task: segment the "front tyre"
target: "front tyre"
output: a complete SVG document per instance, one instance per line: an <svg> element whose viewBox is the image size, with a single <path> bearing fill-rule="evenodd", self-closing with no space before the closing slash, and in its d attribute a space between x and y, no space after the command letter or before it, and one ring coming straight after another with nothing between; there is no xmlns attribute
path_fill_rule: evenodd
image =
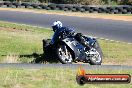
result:
<svg viewBox="0 0 132 88"><path fill-rule="evenodd" d="M91 54L90 60L90 64L93 65L101 65L103 56L103 54L98 42L96 41L93 47L90 51L90 52L94 54Z"/></svg>
<svg viewBox="0 0 132 88"><path fill-rule="evenodd" d="M57 48L57 57L62 64L67 64L72 63L73 60L72 53L71 53L69 48L64 44L59 44Z"/></svg>

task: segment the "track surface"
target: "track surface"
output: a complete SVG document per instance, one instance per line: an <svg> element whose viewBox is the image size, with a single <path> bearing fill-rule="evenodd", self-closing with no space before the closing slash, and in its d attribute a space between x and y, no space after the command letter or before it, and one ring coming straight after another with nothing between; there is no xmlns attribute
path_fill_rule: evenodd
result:
<svg viewBox="0 0 132 88"><path fill-rule="evenodd" d="M99 37L101 37L114 40L122 41L132 43L132 22L121 21L109 20L104 19L90 18L83 17L65 16L61 15L41 14L29 12L25 12L11 11L0 11L0 20L13 22L18 23L28 24L31 25L45 27L51 27L53 21L59 20L63 22L64 24L75 28L77 32L81 32L85 34L86 35L94 36Z"/></svg>
<svg viewBox="0 0 132 88"><path fill-rule="evenodd" d="M62 64L64 65L60 64L0 64L0 68L8 68L8 67L12 68L13 67L23 69L23 68L26 69L35 69L48 68L52 67L53 68L67 68L76 69L80 67L81 66L86 69L92 69L90 70L99 69L107 69L105 70L110 69L119 70L123 69L132 70L132 66L127 66L115 65L111 66L113 65L106 65L94 66L96 65L92 66L85 64Z"/></svg>

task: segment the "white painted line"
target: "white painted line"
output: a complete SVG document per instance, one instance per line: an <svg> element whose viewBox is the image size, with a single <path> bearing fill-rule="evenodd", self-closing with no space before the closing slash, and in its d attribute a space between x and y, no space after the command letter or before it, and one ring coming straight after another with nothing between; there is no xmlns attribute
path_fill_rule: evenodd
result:
<svg viewBox="0 0 132 88"><path fill-rule="evenodd" d="M111 40L109 41L114 42L116 40Z"/></svg>
<svg viewBox="0 0 132 88"><path fill-rule="evenodd" d="M132 43L123 42L121 41L113 40L105 38L100 37L102 38L97 37L93 36L95 37L91 36L87 36L89 37L92 37L98 39L108 41L112 42L123 43L131 45ZM86 36L88 35L84 35Z"/></svg>
<svg viewBox="0 0 132 88"><path fill-rule="evenodd" d="M126 43L128 44L132 44L132 43Z"/></svg>

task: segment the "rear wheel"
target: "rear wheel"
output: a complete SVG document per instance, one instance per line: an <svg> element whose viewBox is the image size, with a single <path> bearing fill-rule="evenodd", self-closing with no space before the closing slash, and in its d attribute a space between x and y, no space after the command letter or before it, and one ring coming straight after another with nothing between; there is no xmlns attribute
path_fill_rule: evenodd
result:
<svg viewBox="0 0 132 88"><path fill-rule="evenodd" d="M57 48L57 56L61 63L63 64L67 64L72 63L73 59L73 58L72 54L69 49L65 44L60 44Z"/></svg>
<svg viewBox="0 0 132 88"><path fill-rule="evenodd" d="M43 52L46 51L47 46L49 46L50 45L51 39L46 39L48 40L43 39Z"/></svg>

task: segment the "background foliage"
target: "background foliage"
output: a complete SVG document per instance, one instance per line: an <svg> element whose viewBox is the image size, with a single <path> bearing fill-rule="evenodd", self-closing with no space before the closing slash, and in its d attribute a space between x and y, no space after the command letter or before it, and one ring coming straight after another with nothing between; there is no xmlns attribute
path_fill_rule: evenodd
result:
<svg viewBox="0 0 132 88"><path fill-rule="evenodd" d="M17 1L28 2L32 2L45 3L51 3L64 4L76 4L89 5L109 5L107 4L114 5L118 5L116 4L121 5L125 5L132 4L132 0L1 0L4 1Z"/></svg>

